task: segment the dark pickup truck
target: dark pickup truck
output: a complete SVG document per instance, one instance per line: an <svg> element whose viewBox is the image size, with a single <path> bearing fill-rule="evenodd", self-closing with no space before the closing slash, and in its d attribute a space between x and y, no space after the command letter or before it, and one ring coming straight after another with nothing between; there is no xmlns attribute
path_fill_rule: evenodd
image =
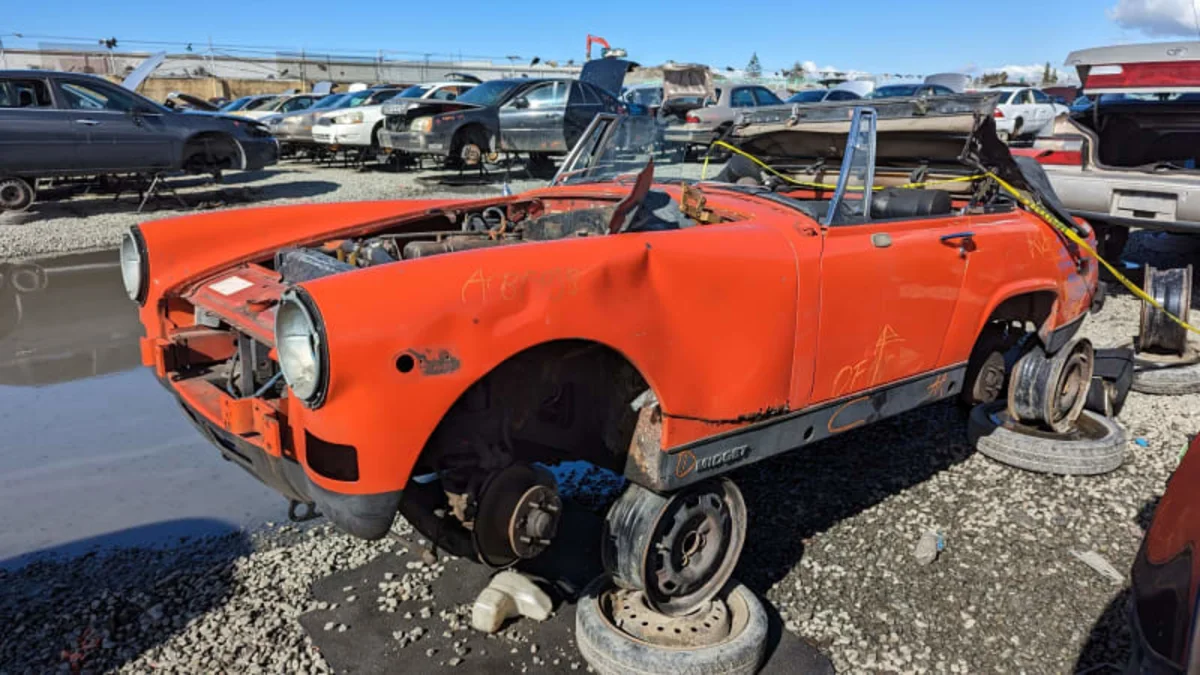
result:
<svg viewBox="0 0 1200 675"><path fill-rule="evenodd" d="M175 111L101 78L90 75L32 70L0 70L0 210L20 210L33 201L32 178L166 172L215 173L228 169L256 170L277 162L278 144L265 126L253 120L214 113Z"/></svg>

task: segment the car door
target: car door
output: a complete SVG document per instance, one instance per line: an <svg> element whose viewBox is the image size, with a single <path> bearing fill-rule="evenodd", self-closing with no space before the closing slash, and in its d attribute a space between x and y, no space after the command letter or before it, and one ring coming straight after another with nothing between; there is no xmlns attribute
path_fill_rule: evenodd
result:
<svg viewBox="0 0 1200 675"><path fill-rule="evenodd" d="M816 364L811 399L814 403L848 396L936 369L965 275L971 243L966 217L952 213L916 218L892 218L872 216L862 187L874 183L874 131L858 128L845 158L838 190L822 228L823 242L817 352L821 355ZM870 112L858 108L854 120L868 120ZM844 201L849 208L839 209L837 202Z"/></svg>
<svg viewBox="0 0 1200 675"><path fill-rule="evenodd" d="M115 171L161 169L172 168L179 153L179 144L169 124L171 115L183 113L167 113L151 107L127 90L92 78L59 78L57 82L57 93L74 116L73 123L83 132L80 144L76 146L76 157L79 168L91 171Z"/></svg>
<svg viewBox="0 0 1200 675"><path fill-rule="evenodd" d="M729 106L734 109L745 108L753 108L756 104L753 92L751 87L739 87L731 90Z"/></svg>
<svg viewBox="0 0 1200 675"><path fill-rule="evenodd" d="M1013 93L1012 97L1009 102L1009 108L1011 112L1005 113L1014 119L1014 136L1023 136L1037 130L1037 122L1032 97L1028 89L1022 89Z"/></svg>
<svg viewBox="0 0 1200 675"><path fill-rule="evenodd" d="M534 85L509 100L500 108L500 123L503 149L517 152L564 152L567 148L564 131L564 120L568 95L568 81L550 81Z"/></svg>
<svg viewBox="0 0 1200 675"><path fill-rule="evenodd" d="M0 161L5 169L12 172L67 171L75 165L75 149L81 129L74 124L72 111L57 108L48 78L22 76L18 77L0 77Z"/></svg>
<svg viewBox="0 0 1200 675"><path fill-rule="evenodd" d="M566 147L573 147L597 113L604 112L604 107L600 96L590 84L575 81L570 83L570 89L564 122L564 134Z"/></svg>
<svg viewBox="0 0 1200 675"><path fill-rule="evenodd" d="M1030 129L1031 133L1042 135L1052 126L1055 115L1055 105L1053 99L1048 95L1038 89L1031 89L1030 91L1033 101L1032 105L1037 123L1036 129Z"/></svg>

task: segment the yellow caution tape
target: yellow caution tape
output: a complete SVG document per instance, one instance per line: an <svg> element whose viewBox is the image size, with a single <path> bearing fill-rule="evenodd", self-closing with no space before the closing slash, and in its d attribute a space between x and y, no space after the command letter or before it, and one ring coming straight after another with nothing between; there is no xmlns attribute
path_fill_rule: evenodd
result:
<svg viewBox="0 0 1200 675"><path fill-rule="evenodd" d="M801 181L787 175L775 169L756 157L730 144L720 140L712 142L712 146L724 148L748 159L769 173L793 185L814 189L827 190L835 190L838 185ZM915 182L892 186L896 188L918 188L930 185L935 185L974 181L985 176L981 174L933 181ZM706 153L702 170L701 180L706 180L710 153ZM846 189L853 191L862 190L861 186L850 186ZM883 190L887 186L873 186L873 190Z"/></svg>
<svg viewBox="0 0 1200 675"><path fill-rule="evenodd" d="M1026 208L1097 260L1121 283L1137 297L1150 305L1190 332L1200 335L1200 329L1171 313L1099 255L1093 247L1081 236L1040 205L992 172L983 174L894 186L900 188L916 188L932 185L971 181L985 177L990 178ZM750 160L767 172L791 184L814 189L835 190L837 185L808 182L795 179L775 169L756 157L726 142L718 140L712 143L712 147L721 147ZM705 154L701 180L705 179L708 169L709 153ZM872 186L873 190L883 190L885 186Z"/></svg>

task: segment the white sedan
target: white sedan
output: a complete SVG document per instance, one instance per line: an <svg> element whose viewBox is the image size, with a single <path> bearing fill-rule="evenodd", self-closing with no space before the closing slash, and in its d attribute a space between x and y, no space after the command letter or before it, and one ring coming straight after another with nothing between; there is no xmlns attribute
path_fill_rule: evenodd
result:
<svg viewBox="0 0 1200 675"><path fill-rule="evenodd" d="M312 131L314 141L335 150L342 148L379 148L378 133L384 121L383 107L385 100L375 104L331 111L320 115L315 121ZM424 99L453 100L473 87L473 82L439 82L411 86L388 98L385 103L394 103L402 99Z"/></svg>
<svg viewBox="0 0 1200 675"><path fill-rule="evenodd" d="M994 113L998 135L1004 140L1013 140L1023 137L1041 136L1050 134L1056 117L1068 113L1068 108L1054 102L1052 98L1039 89L1028 87L1002 86L991 90L1003 93Z"/></svg>

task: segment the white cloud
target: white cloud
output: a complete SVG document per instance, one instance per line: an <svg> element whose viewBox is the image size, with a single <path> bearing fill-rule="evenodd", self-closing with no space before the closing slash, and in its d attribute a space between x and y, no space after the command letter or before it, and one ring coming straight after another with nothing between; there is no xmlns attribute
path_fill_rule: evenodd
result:
<svg viewBox="0 0 1200 675"><path fill-rule="evenodd" d="M1197 18L1200 13L1200 0L1118 0L1117 5L1106 11L1109 18L1123 28L1136 30L1150 36L1178 36L1195 37L1200 31Z"/></svg>

